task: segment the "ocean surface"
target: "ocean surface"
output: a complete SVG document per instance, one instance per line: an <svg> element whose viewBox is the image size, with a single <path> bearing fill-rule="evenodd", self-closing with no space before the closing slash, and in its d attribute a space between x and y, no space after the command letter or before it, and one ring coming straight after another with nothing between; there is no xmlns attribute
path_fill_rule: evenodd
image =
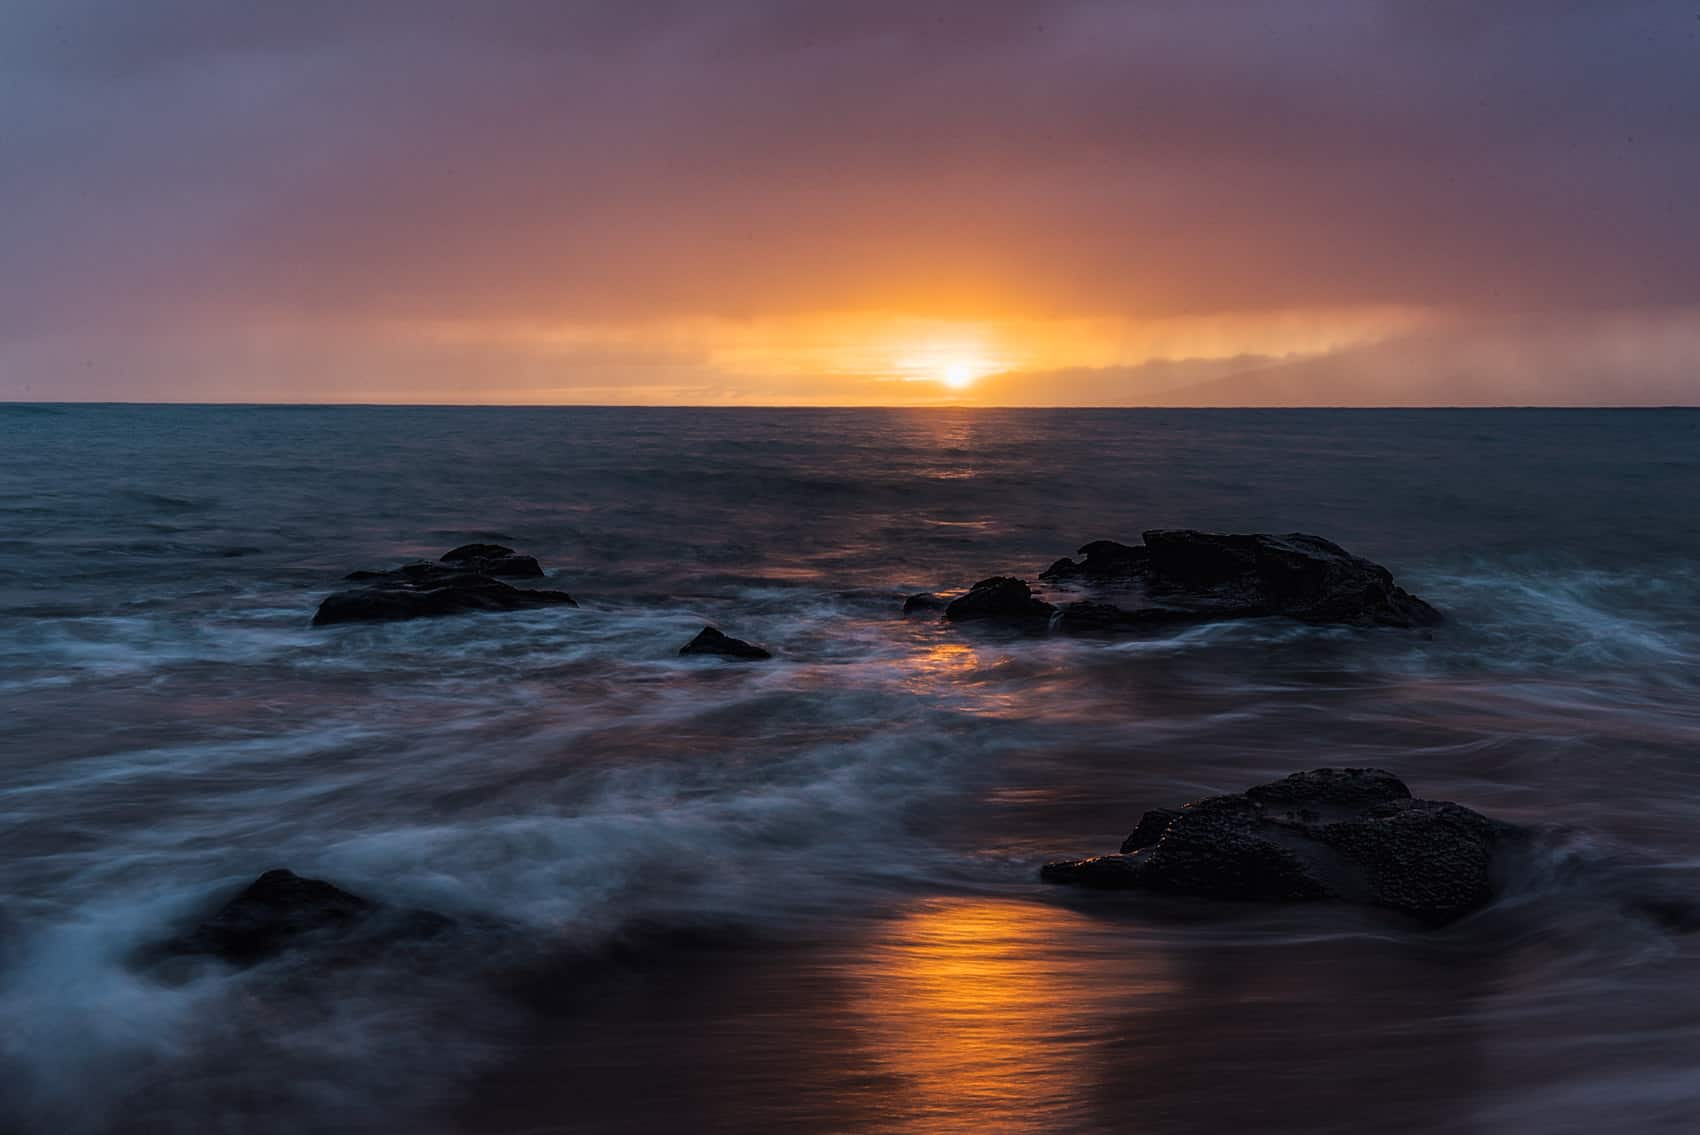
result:
<svg viewBox="0 0 1700 1135"><path fill-rule="evenodd" d="M1364 1132L1652 1132L1700 1128L1700 941L1638 913L1618 868L1700 897L1700 416L1690 411L1119 411L88 407L0 405L0 1131L11 1132ZM1545 852L1491 908L1438 932L1361 908L1224 904L1073 892L1036 881L1044 859L1114 850L1142 812L1323 765L1378 765L1432 797L1539 828ZM1015 637L899 617L905 594L1038 570L1083 543L1159 527L1318 533L1379 562L1450 617L1435 631L1351 630L1260 620L1116 640ZM457 945L327 969L287 956L253 969L165 980L135 960L274 865L461 920ZM535 555L581 608L313 629L312 610L348 570L388 566L489 539ZM776 652L761 666L677 656L705 621Z"/></svg>

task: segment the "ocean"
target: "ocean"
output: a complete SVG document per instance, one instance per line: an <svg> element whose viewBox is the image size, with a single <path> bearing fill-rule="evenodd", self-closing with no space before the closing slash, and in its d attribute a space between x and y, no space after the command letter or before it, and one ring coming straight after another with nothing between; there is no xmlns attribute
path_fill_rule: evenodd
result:
<svg viewBox="0 0 1700 1135"><path fill-rule="evenodd" d="M0 405L0 1129L9 1132L1178 1132L1674 1132L1700 1124L1700 940L1637 914L1612 872L1627 863L1675 894L1700 892L1700 411L1174 410L455 408ZM1144 811L1330 764L1387 768L1424 795L1539 829L1545 856L1485 911L1436 931L1363 907L1249 905L1071 891L1037 881L1045 859L1113 851ZM1258 619L1113 639L1010 634L900 616L904 595L1041 569L1085 542L1171 527L1320 534L1380 563L1449 618L1434 630L1353 629ZM466 928L449 954L404 950L329 971L290 959L167 981L135 960L275 865L456 919ZM314 629L312 611L350 569L388 567L480 539L532 553L581 607ZM676 653L705 622L772 649L775 661L750 666Z"/></svg>

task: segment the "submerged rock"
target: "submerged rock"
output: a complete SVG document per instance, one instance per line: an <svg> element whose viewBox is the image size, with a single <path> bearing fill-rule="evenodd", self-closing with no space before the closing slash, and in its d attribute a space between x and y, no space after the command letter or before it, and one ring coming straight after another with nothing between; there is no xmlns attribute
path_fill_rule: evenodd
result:
<svg viewBox="0 0 1700 1135"><path fill-rule="evenodd" d="M1488 903L1495 894L1492 871L1496 851L1522 830L1453 803L1413 799L1404 783L1382 769L1324 769L1303 772L1236 794L1205 798L1178 809L1148 811L1117 854L1045 864L1040 875L1047 881L1110 889L1137 889L1232 900L1341 900L1391 908L1432 924L1448 923Z"/></svg>
<svg viewBox="0 0 1700 1135"><path fill-rule="evenodd" d="M1396 585L1388 569L1350 553L1328 540L1313 535L1224 534L1185 530L1153 530L1143 533L1143 547L1098 540L1080 548L1081 560L1061 559L1045 570L1039 578L1053 584L1116 591L1118 599L1131 592L1135 606L1098 602L1061 621L1065 629L1097 629L1165 621L1209 621L1250 617L1285 616L1310 622L1403 627L1431 626L1443 620L1438 610Z"/></svg>
<svg viewBox="0 0 1700 1135"><path fill-rule="evenodd" d="M400 941L435 935L455 925L449 918L427 911L393 908L353 894L324 881L301 876L282 868L267 871L192 931L166 944L162 952L168 956L209 956L237 966L252 965L291 948L317 946L365 952Z"/></svg>
<svg viewBox="0 0 1700 1135"><path fill-rule="evenodd" d="M1056 609L1053 605L1035 598L1027 582L1016 578L999 576L979 581L965 594L951 601L944 609L944 618L955 621L990 620L1036 622L1047 622Z"/></svg>
<svg viewBox="0 0 1700 1135"><path fill-rule="evenodd" d="M729 636L710 626L704 626L692 640L680 648L679 655L696 655L703 654L723 656L743 660L766 660L772 657L771 653L760 646Z"/></svg>
<svg viewBox="0 0 1700 1135"><path fill-rule="evenodd" d="M578 606L569 594L558 591L514 587L494 575L542 575L533 557L520 556L499 545L467 545L447 553L439 563L417 562L389 571L356 571L345 578L363 586L333 593L322 601L313 620L314 626L363 621L392 621L453 614L526 610L549 606Z"/></svg>

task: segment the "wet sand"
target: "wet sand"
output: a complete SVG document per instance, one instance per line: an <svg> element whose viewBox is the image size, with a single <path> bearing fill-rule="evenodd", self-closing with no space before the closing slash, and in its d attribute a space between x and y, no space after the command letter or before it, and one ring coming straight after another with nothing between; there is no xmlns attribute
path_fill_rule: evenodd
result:
<svg viewBox="0 0 1700 1135"><path fill-rule="evenodd" d="M916 900L891 917L825 940L699 946L650 955L553 1004L535 1018L511 1061L481 1084L447 1130L462 1132L758 1131L763 1132L1182 1132L1232 1130L1279 1132L1476 1130L1486 1073L1482 1014L1509 960L1463 947L1433 948L1373 915L1315 907L1308 915L1253 909L1249 924L1194 905L1169 903L1157 928L1123 903L1060 903L1040 893L1024 898L936 897ZM1324 938L1298 939L1306 924ZM1295 937L1277 945L1262 934Z"/></svg>

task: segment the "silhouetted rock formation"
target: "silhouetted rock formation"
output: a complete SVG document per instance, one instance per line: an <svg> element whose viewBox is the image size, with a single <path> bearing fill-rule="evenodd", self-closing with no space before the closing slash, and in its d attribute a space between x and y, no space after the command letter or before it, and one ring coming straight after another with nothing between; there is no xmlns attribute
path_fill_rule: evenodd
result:
<svg viewBox="0 0 1700 1135"><path fill-rule="evenodd" d="M1488 903L1494 894L1491 870L1496 849L1522 831L1453 803L1413 799L1406 785L1388 772L1371 769L1317 769L1231 795L1210 797L1179 808L1148 811L1117 854L1045 864L1040 875L1047 881L1110 889L1138 889L1233 900L1294 900L1335 899L1392 908L1432 924L1448 923Z"/></svg>
<svg viewBox="0 0 1700 1135"><path fill-rule="evenodd" d="M543 574L533 557L518 555L499 545L472 545L454 549L436 563L417 562L389 571L355 571L344 578L364 586L331 594L323 600L313 620L314 626L363 621L390 621L475 612L497 612L533 609L548 606L578 606L569 594L560 591L518 588L494 578L495 574L530 576Z"/></svg>
<svg viewBox="0 0 1700 1135"><path fill-rule="evenodd" d="M679 655L716 655L743 660L766 660L772 657L771 653L760 646L729 636L710 626L705 626L696 636L679 650Z"/></svg>
<svg viewBox="0 0 1700 1135"><path fill-rule="evenodd" d="M1054 606L1034 597L1026 581L1010 577L992 577L978 582L965 594L952 601L945 607L944 618L954 621L991 620L1027 622L1045 622L1056 611Z"/></svg>
<svg viewBox="0 0 1700 1135"><path fill-rule="evenodd" d="M533 556L519 554L510 548L495 544L472 543L458 547L444 554L439 561L464 570L492 576L526 578L540 577L544 574L537 560Z"/></svg>
<svg viewBox="0 0 1700 1135"><path fill-rule="evenodd" d="M429 937L453 927L452 920L432 912L390 907L362 898L324 881L302 877L285 868L267 871L189 933L167 943L161 952L167 956L210 956L238 966L254 965L287 949L317 947L340 953L367 953L401 941Z"/></svg>
<svg viewBox="0 0 1700 1135"><path fill-rule="evenodd" d="M1097 603L1061 620L1065 628L1097 629L1155 621L1214 620L1281 615L1310 622L1407 627L1435 625L1443 618L1433 607L1396 585L1388 569L1349 553L1330 541L1312 535L1221 534L1184 530L1154 530L1143 533L1143 547L1098 540L1079 549L1080 560L1060 559L1041 574L1043 581L1059 585L1136 592L1136 605L1131 611L1117 604Z"/></svg>

